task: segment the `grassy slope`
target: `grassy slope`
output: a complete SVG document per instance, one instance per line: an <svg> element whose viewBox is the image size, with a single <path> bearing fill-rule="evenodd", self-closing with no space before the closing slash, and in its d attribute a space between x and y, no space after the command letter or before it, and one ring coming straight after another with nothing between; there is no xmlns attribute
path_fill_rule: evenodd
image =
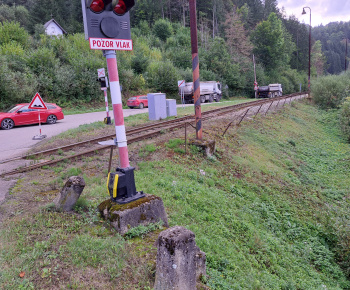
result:
<svg viewBox="0 0 350 290"><path fill-rule="evenodd" d="M218 151L215 158L205 158L192 147L190 154L183 154L183 142L169 141L165 147L159 142L155 145L135 146L131 148L134 159L148 160L137 163L136 180L138 190L161 196L167 209L170 225L182 225L192 230L196 235L196 242L207 255L208 276L207 285L214 289L346 289L350 286L345 274L348 268L350 227L349 223L350 147L341 137L337 125L337 113L320 111L304 104L287 109L282 113L250 121L238 129L230 128L224 138L219 137L228 124L228 120L217 120L213 129L205 123L206 138L216 139ZM59 287L85 288L148 289L152 286L155 254L153 244L156 234L127 241L114 234L107 224L99 222L93 208L105 198L105 172L98 173L97 167L105 166L108 157L88 157L82 163L65 165L40 171L21 180L13 190L8 206L14 214L4 223L0 241L0 261L4 268L0 270L0 287L18 289L20 284L36 288ZM51 200L67 176L84 173L87 185L76 214L53 213L46 209L32 209ZM26 272L24 280L18 277L21 270Z"/></svg>

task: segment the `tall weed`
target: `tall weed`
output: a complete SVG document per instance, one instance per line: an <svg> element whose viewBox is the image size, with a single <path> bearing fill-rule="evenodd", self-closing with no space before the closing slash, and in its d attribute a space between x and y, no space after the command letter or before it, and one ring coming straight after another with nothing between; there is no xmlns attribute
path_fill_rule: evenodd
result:
<svg viewBox="0 0 350 290"><path fill-rule="evenodd" d="M344 135L350 143L350 97L347 97L344 102L341 108L340 113L340 124L342 131Z"/></svg>

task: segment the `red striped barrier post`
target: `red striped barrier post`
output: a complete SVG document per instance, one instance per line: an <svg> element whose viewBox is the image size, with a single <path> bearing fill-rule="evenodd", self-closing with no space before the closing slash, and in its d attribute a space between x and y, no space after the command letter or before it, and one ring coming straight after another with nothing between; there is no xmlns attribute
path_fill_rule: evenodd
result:
<svg viewBox="0 0 350 290"><path fill-rule="evenodd" d="M189 0L190 15L190 19L191 39L192 55L193 77L193 90L194 94L195 114L196 132L196 136L197 140L202 140L202 127L201 112L200 89L200 78L199 69L198 46L197 32L196 7L196 0Z"/></svg>
<svg viewBox="0 0 350 290"><path fill-rule="evenodd" d="M116 51L110 50L104 51L104 56L106 57L110 86L111 99L112 101L114 118L116 135L117 139L117 144L119 152L119 162L121 168L126 168L130 166L129 161L127 143L126 135L122 105L122 100L120 88L118 71L116 55Z"/></svg>
<svg viewBox="0 0 350 290"><path fill-rule="evenodd" d="M111 200L120 204L128 203L144 197L146 195L141 191L137 193L134 177L134 167L130 167L128 153L127 143L122 104L122 99L119 80L117 64L116 51L112 50L105 50L104 55L106 58L109 78L110 80L110 90L114 117L116 136L116 141L119 153L119 166L116 170L116 172L110 172L108 175L107 187L111 197Z"/></svg>
<svg viewBox="0 0 350 290"><path fill-rule="evenodd" d="M107 88L102 88L102 89L104 93L105 102L106 110L106 116L105 123L109 125L111 124L111 120L109 114L108 98L107 93Z"/></svg>
<svg viewBox="0 0 350 290"><path fill-rule="evenodd" d="M41 125L40 110L38 110L38 114L39 126L39 132L40 136L42 136Z"/></svg>
<svg viewBox="0 0 350 290"><path fill-rule="evenodd" d="M109 111L108 102L107 93L107 89L103 89L105 99L106 113L107 118L109 118Z"/></svg>

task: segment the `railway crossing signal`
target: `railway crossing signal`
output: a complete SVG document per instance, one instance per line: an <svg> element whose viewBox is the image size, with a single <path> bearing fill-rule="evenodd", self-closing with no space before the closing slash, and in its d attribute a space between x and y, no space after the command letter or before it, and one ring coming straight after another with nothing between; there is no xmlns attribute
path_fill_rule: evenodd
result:
<svg viewBox="0 0 350 290"><path fill-rule="evenodd" d="M92 44L94 40L95 47L99 47L96 45L100 43L100 48L91 48L94 49L116 49L117 44L108 40L112 39L125 40L131 40L130 17L128 11L134 6L135 2L134 0L81 0L84 24L85 38L90 40L90 46L94 47ZM128 45L118 44L123 48L128 48ZM132 45L128 44L130 49L125 50L132 50Z"/></svg>
<svg viewBox="0 0 350 290"><path fill-rule="evenodd" d="M131 167L129 161L126 135L122 105L122 101L117 64L116 50L132 50L132 46L130 26L130 19L128 11L134 6L136 0L81 0L84 24L85 38L90 40L90 49L97 49L102 50L107 62L110 90L113 109L114 120L116 135L115 143L118 147L119 155L119 167L117 167L116 172L110 172L108 179L108 190L112 201L122 204L136 200L145 196L144 192L137 192L134 179L134 167ZM98 70L97 72L106 96L107 84Z"/></svg>

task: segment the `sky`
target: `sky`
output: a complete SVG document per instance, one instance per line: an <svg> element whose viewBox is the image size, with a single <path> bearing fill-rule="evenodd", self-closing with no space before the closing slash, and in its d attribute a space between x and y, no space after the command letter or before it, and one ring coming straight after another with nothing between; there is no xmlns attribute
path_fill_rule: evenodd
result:
<svg viewBox="0 0 350 290"><path fill-rule="evenodd" d="M325 25L331 22L340 21L350 21L350 0L278 0L278 6L281 10L284 6L286 16L295 15L301 23L310 24L310 18L309 9L305 9L307 15L302 15L303 7L307 6L311 8L311 23L312 27L317 26L322 24Z"/></svg>

